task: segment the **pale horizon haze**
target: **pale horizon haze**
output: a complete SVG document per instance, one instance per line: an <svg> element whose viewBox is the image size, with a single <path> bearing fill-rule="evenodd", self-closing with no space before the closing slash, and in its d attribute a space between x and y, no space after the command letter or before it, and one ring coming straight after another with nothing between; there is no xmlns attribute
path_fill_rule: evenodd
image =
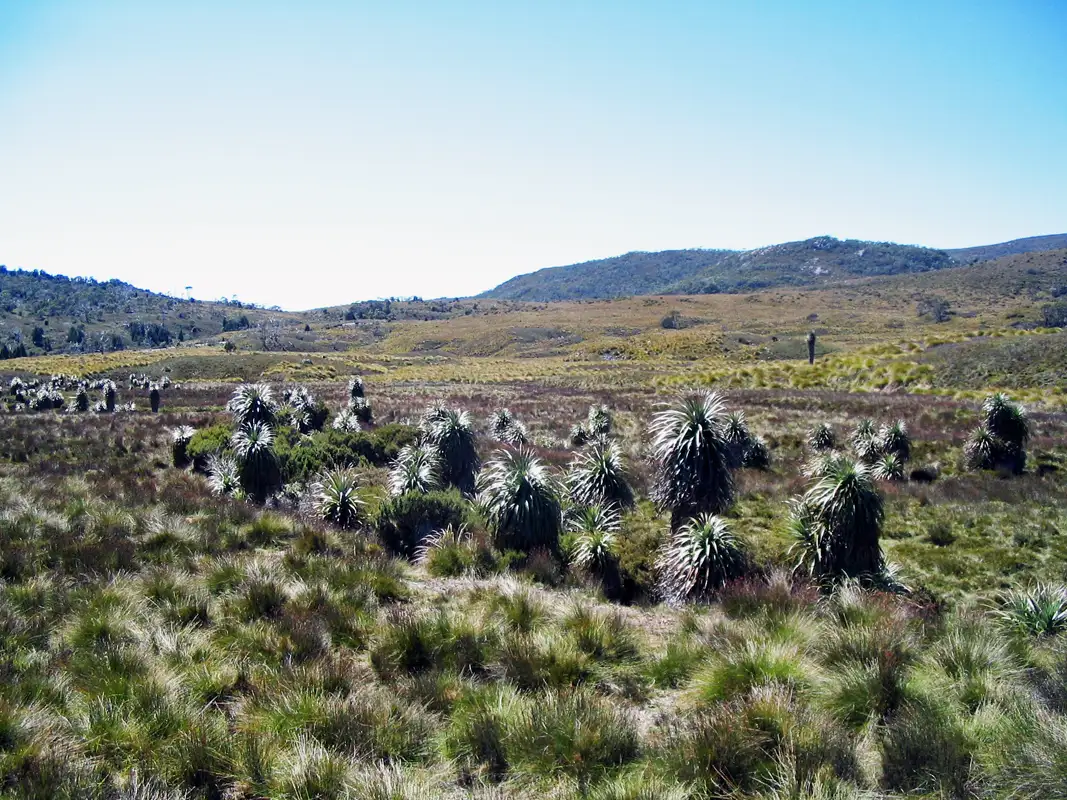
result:
<svg viewBox="0 0 1067 800"><path fill-rule="evenodd" d="M390 2L0 2L0 265L122 281L141 287L206 300L228 297L295 310L385 296L460 296L478 293L522 272L629 252L694 247L744 249L825 234L951 248L1067 231L1067 3L1057 0L1002 2Z"/></svg>

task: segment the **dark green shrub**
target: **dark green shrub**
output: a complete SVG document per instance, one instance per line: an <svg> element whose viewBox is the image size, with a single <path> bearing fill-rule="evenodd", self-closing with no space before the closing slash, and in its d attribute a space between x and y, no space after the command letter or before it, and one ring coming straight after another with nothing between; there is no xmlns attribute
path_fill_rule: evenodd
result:
<svg viewBox="0 0 1067 800"><path fill-rule="evenodd" d="M470 506L457 489L424 493L407 493L383 503L373 524L386 548L395 554L411 559L424 538L430 533L452 526L457 529L467 521Z"/></svg>
<svg viewBox="0 0 1067 800"><path fill-rule="evenodd" d="M628 602L651 599L657 595L657 582L656 559L668 534L667 525L658 520L648 502L641 504L635 512L623 516L620 533L616 536L614 545L621 585L621 601Z"/></svg>
<svg viewBox="0 0 1067 800"><path fill-rule="evenodd" d="M208 465L208 460L211 455L230 451L230 438L232 434L232 428L226 424L220 424L199 430L193 434L186 447L186 456L193 464L196 471L206 473Z"/></svg>
<svg viewBox="0 0 1067 800"><path fill-rule="evenodd" d="M346 467L358 466L367 463L377 466L387 466L395 459L401 447L415 439L415 430L409 426L399 425L387 425L370 432L350 432L333 429L328 429L317 432L308 437L292 437L279 435L276 447L286 480L290 482L308 482L324 471Z"/></svg>

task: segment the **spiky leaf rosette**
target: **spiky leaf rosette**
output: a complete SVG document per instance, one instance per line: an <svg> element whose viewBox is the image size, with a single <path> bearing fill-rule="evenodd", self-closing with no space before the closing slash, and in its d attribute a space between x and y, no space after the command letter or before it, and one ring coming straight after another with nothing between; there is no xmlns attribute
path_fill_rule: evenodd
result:
<svg viewBox="0 0 1067 800"><path fill-rule="evenodd" d="M587 416L586 429L591 437L599 438L608 436L612 430L613 424L613 419L610 411L604 404L595 404L590 406Z"/></svg>
<svg viewBox="0 0 1067 800"><path fill-rule="evenodd" d="M876 480L889 481L899 481L904 479L904 463L896 453L888 452L877 458L871 466L872 475Z"/></svg>
<svg viewBox="0 0 1067 800"><path fill-rule="evenodd" d="M986 399L983 403L982 409L985 416L985 426L991 434L1000 439L1009 445L1019 448L1024 447L1031 435L1031 428L1029 419L1023 407L1011 400L1004 393L995 393Z"/></svg>
<svg viewBox="0 0 1067 800"><path fill-rule="evenodd" d="M823 552L826 531L819 518L817 509L802 500L790 500L790 512L786 525L787 532L792 542L787 553L794 563L794 572L809 577L817 577L822 574L826 559Z"/></svg>
<svg viewBox="0 0 1067 800"><path fill-rule="evenodd" d="M878 438L881 444L881 448L884 453L897 455L902 464L910 459L911 449L911 440L904 421L898 420L891 425L883 425L880 429Z"/></svg>
<svg viewBox="0 0 1067 800"><path fill-rule="evenodd" d="M187 448L195 432L192 427L185 425L179 425L171 431L172 439L172 459L174 466L181 468L187 465L189 461L187 454Z"/></svg>
<svg viewBox="0 0 1067 800"><path fill-rule="evenodd" d="M1000 619L1012 629L1029 636L1052 636L1067 630L1067 588L1048 584L1038 584L1025 590L1016 590L1006 594L997 613Z"/></svg>
<svg viewBox="0 0 1067 800"><path fill-rule="evenodd" d="M172 443L176 445L182 443L187 444L192 438L195 433L195 429L187 425L180 425L171 430Z"/></svg>
<svg viewBox="0 0 1067 800"><path fill-rule="evenodd" d="M208 457L207 468L209 484L214 495L221 496L235 496L242 493L239 468L236 460L230 456L213 454Z"/></svg>
<svg viewBox="0 0 1067 800"><path fill-rule="evenodd" d="M493 412L490 417L489 424L490 435L495 439L502 442L514 420L514 417L508 408L502 408Z"/></svg>
<svg viewBox="0 0 1067 800"><path fill-rule="evenodd" d="M673 532L656 562L660 594L669 602L681 602L689 598L705 597L730 581L742 577L748 570L748 559L740 542L733 534L726 520L716 515L703 513Z"/></svg>
<svg viewBox="0 0 1067 800"><path fill-rule="evenodd" d="M504 408L492 413L490 420L490 435L498 441L515 446L527 444L529 439L528 432L524 424L514 417L508 409Z"/></svg>
<svg viewBox="0 0 1067 800"><path fill-rule="evenodd" d="M964 446L964 456L967 467L973 470L990 470L1006 467L1019 472L1025 462L1025 455L1021 448L1015 448L994 434L983 424L974 430Z"/></svg>
<svg viewBox="0 0 1067 800"><path fill-rule="evenodd" d="M502 550L513 549L528 552L541 548L556 551L562 523L560 497L556 485L541 460L523 447L516 451L499 451L478 478L478 502L484 514L496 546Z"/></svg>
<svg viewBox="0 0 1067 800"><path fill-rule="evenodd" d="M836 446L836 435L832 427L827 423L820 423L811 429L808 434L807 441L810 448L816 452L820 452L834 449Z"/></svg>
<svg viewBox="0 0 1067 800"><path fill-rule="evenodd" d="M79 386L79 387L76 393L74 406L76 411L85 413L89 410L90 404L89 394L84 386Z"/></svg>
<svg viewBox="0 0 1067 800"><path fill-rule="evenodd" d="M751 440L751 434L743 411L733 411L726 414L724 424L724 433L730 449L731 461L731 467L738 468L742 466L745 451Z"/></svg>
<svg viewBox="0 0 1067 800"><path fill-rule="evenodd" d="M227 409L232 415L236 426L244 426L256 423L270 425L274 423L275 412L277 408L272 389L266 384L243 384L236 389L227 405Z"/></svg>
<svg viewBox="0 0 1067 800"><path fill-rule="evenodd" d="M423 412L418 425L418 429L425 438L429 436L435 424L441 420L449 411L448 407L441 401L436 401Z"/></svg>
<svg viewBox="0 0 1067 800"><path fill-rule="evenodd" d="M350 399L348 410L360 423L369 424L373 421L373 411L370 401L363 397Z"/></svg>
<svg viewBox="0 0 1067 800"><path fill-rule="evenodd" d="M672 529L677 529L685 518L701 513L719 513L727 509L734 498L734 483L730 466L731 460L730 447L725 435L724 424L725 410L723 400L716 392L685 397L679 405L657 413L650 427L655 478L652 497L660 509L672 511Z"/></svg>
<svg viewBox="0 0 1067 800"><path fill-rule="evenodd" d="M767 470L770 466L770 455L768 447L765 440L760 436L753 436L745 449L742 460L742 466L746 468L762 470Z"/></svg>
<svg viewBox="0 0 1067 800"><path fill-rule="evenodd" d="M821 573L856 577L881 573L883 560L879 542L881 524L884 517L883 501L873 481L870 468L863 464L847 458L839 458L829 464L826 472L804 496L804 502L816 511L817 518L824 528L823 547L824 562L820 567Z"/></svg>
<svg viewBox="0 0 1067 800"><path fill-rule="evenodd" d="M408 445L401 449L391 470L389 479L390 493L396 497L411 492L425 493L441 487L440 472L441 465L437 449L423 445Z"/></svg>
<svg viewBox="0 0 1067 800"><path fill-rule="evenodd" d="M359 494L359 483L355 472L350 469L339 469L326 472L316 482L313 488L319 513L321 518L347 530L355 527L362 521L365 504Z"/></svg>
<svg viewBox="0 0 1067 800"><path fill-rule="evenodd" d="M422 565L427 565L435 550L451 546L462 546L469 545L473 538L471 533L465 524L455 527L450 524L444 528L427 534L414 552L415 563Z"/></svg>
<svg viewBox="0 0 1067 800"><path fill-rule="evenodd" d="M584 424L577 422L570 430L568 438L572 447L581 447L588 443L592 437Z"/></svg>
<svg viewBox="0 0 1067 800"><path fill-rule="evenodd" d="M850 436L850 441L854 446L861 441L873 439L877 438L877 429L873 420L869 418L863 418L857 424Z"/></svg>
<svg viewBox="0 0 1067 800"><path fill-rule="evenodd" d="M278 406L275 415L276 424L284 426L290 427L301 432L307 432L310 428L310 417L306 408L300 406L296 406L288 402L285 402Z"/></svg>
<svg viewBox="0 0 1067 800"><path fill-rule="evenodd" d="M241 427L231 436L231 445L238 463L241 485L245 492L254 502L261 503L282 487L282 479L279 461L273 447L274 441L273 429L267 423L255 422Z"/></svg>
<svg viewBox="0 0 1067 800"><path fill-rule="evenodd" d="M861 436L852 438L852 447L857 459L864 464L871 465L881 458L883 454L882 444L876 434L872 436Z"/></svg>
<svg viewBox="0 0 1067 800"><path fill-rule="evenodd" d="M615 543L620 524L618 511L614 506L591 505L581 509L568 520L567 530L575 535L570 550L571 561L577 567L594 571L603 570L615 559Z"/></svg>
<svg viewBox="0 0 1067 800"><path fill-rule="evenodd" d="M334 419L332 423L332 427L337 430L353 433L361 431L361 426L357 418L347 408L341 410Z"/></svg>
<svg viewBox="0 0 1067 800"><path fill-rule="evenodd" d="M306 386L300 385L295 385L285 390L283 394L283 402L298 408L308 409L313 406L315 401L314 397Z"/></svg>
<svg viewBox="0 0 1067 800"><path fill-rule="evenodd" d="M602 441L594 443L573 458L567 477L567 483L571 499L577 504L587 506L612 504L624 509L634 505L634 495L626 475L619 446L613 442Z"/></svg>
<svg viewBox="0 0 1067 800"><path fill-rule="evenodd" d="M821 478L829 474L840 461L849 459L848 457L837 451L828 451L819 453L807 462L802 468L802 474L810 478Z"/></svg>
<svg viewBox="0 0 1067 800"><path fill-rule="evenodd" d="M117 387L113 380L108 379L103 382L102 387L102 391L104 400L104 404L107 412L114 412L116 403Z"/></svg>
<svg viewBox="0 0 1067 800"><path fill-rule="evenodd" d="M363 398L365 395L365 385L363 379L359 376L354 376L349 379L347 386L348 394L350 401L359 398Z"/></svg>
<svg viewBox="0 0 1067 800"><path fill-rule="evenodd" d="M467 412L457 409L445 409L433 416L433 421L428 424L424 436L426 442L435 449L441 462L440 475L443 484L454 486L467 495L473 495L476 490L476 477L481 464L477 451L475 435Z"/></svg>

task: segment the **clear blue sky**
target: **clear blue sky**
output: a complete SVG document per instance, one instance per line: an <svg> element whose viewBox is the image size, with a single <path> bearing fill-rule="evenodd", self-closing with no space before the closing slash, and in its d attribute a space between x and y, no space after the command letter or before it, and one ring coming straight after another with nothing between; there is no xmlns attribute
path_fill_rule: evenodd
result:
<svg viewBox="0 0 1067 800"><path fill-rule="evenodd" d="M1067 3L1062 0L826 2L300 2L0 2L0 264L121 280L209 300L225 295L293 309L389 295L454 295L478 292L520 272L630 251L690 247L747 248L823 234L954 247L1067 230Z"/></svg>

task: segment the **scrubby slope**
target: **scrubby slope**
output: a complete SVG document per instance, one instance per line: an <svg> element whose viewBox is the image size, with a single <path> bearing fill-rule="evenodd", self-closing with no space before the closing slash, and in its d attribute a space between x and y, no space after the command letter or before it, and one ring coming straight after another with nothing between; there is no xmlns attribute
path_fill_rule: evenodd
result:
<svg viewBox="0 0 1067 800"><path fill-rule="evenodd" d="M995 259L1004 256L1059 249L1067 247L1067 234L1055 234L1043 236L1028 237L990 245L945 250L954 258L965 263Z"/></svg>
<svg viewBox="0 0 1067 800"><path fill-rule="evenodd" d="M607 298L661 293L674 283L716 263L733 251L726 250L687 249L656 252L632 252L624 255L566 266L551 267L515 277L480 295L479 298L536 301L552 301Z"/></svg>

